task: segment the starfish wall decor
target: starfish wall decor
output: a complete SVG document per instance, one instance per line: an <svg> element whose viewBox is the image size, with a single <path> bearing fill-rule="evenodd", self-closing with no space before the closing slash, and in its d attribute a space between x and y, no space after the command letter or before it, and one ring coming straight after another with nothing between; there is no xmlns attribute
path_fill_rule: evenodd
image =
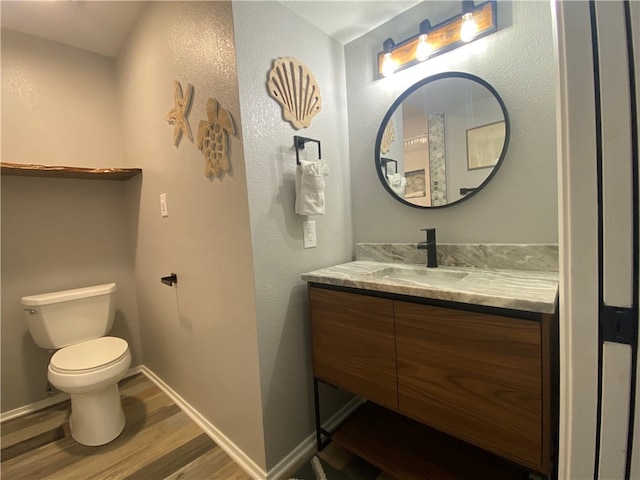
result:
<svg viewBox="0 0 640 480"><path fill-rule="evenodd" d="M174 83L174 106L168 113L166 118L169 123L174 125L174 146L178 146L182 137L183 133L193 142L193 138L188 120L188 116L191 106L194 88L192 84L187 84L186 95L183 95L182 85L176 80Z"/></svg>

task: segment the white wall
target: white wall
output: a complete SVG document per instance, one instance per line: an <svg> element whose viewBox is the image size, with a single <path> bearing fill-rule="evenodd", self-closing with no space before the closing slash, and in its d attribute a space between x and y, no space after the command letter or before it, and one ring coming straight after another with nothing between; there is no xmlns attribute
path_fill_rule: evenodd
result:
<svg viewBox="0 0 640 480"><path fill-rule="evenodd" d="M503 121L503 114L498 103L493 98L476 101L473 105L473 117L469 117L466 107L458 107L445 112L445 137L447 156L447 198L450 203L461 198L460 188L478 187L494 169L486 168L471 170L467 169L467 153L466 130L497 122Z"/></svg>
<svg viewBox="0 0 640 480"><path fill-rule="evenodd" d="M133 268L134 236L140 182L137 178L125 182L15 177L2 175L1 254L2 315L1 319L2 411L5 412L46 399L48 352L36 346L29 333L20 302L21 296L111 282L117 282L116 317L112 334L123 337L130 343L134 366L141 362ZM122 166L122 144L118 121L114 61L110 58L3 29L2 34L2 161L16 163L85 166Z"/></svg>
<svg viewBox="0 0 640 480"><path fill-rule="evenodd" d="M343 48L340 44L276 2L243 2L233 2L239 79L250 208L260 362L260 379L262 391L267 465L271 468L313 432L310 352L306 286L299 276L303 272L351 260L352 249L349 164ZM327 160L331 171L326 183L326 215L309 217L317 222L317 248L304 250L302 239L302 222L308 218L294 214L295 151L292 138L296 134L322 141L322 157ZM314 117L309 128L297 131L282 119L280 105L267 94L266 81L274 59L291 55L305 64L314 74L322 94L322 111ZM302 158L317 159L317 150L314 143L308 143ZM329 394L322 397L327 403Z"/></svg>
<svg viewBox="0 0 640 480"><path fill-rule="evenodd" d="M387 36L399 41L416 34L419 21L429 17L433 25L460 12L458 2L424 2L349 44L345 47L348 101L354 236L354 242L417 242L422 240L420 229L429 226L437 228L439 241L469 243L478 242L557 243L557 197L555 135L554 71L550 8L548 3L532 1L502 2L498 3L499 32L381 80L374 80L374 67L376 56ZM477 75L492 85L504 99L511 121L511 138L506 157L500 170L486 188L467 201L450 208L431 210L414 209L397 202L382 187L374 171L374 150L376 133L383 117L395 98L419 79L444 71L461 71Z"/></svg>
<svg viewBox="0 0 640 480"><path fill-rule="evenodd" d="M141 359L133 269L133 227L129 213L135 203L130 197L130 185L122 182L91 180L53 179L2 176L1 214L2 222L1 250L2 260L1 278L2 288L2 408L4 412L45 399L47 386L47 368L50 356L47 351L36 346L29 333L20 300L21 296L113 282L117 284L115 323L111 334L128 340L133 357L132 365L140 365Z"/></svg>
<svg viewBox="0 0 640 480"><path fill-rule="evenodd" d="M118 78L126 153L133 163L143 168L135 267L144 363L260 467L265 468L265 460L256 323L256 311L249 215L231 8L230 2L151 2L118 57ZM173 128L164 118L173 105L173 80L194 85L195 92L189 120L195 141L199 121L206 118L205 106L208 98L213 97L233 116L238 134L229 141L232 173L223 178L210 180L204 176L204 158L194 145L184 136L178 148L173 145ZM161 284L160 277L172 272L178 275L178 284L172 288ZM161 219L159 201L160 193L167 193L169 217Z"/></svg>
<svg viewBox="0 0 640 480"><path fill-rule="evenodd" d="M108 57L2 28L2 162L93 167L108 166L123 166L122 149L122 139L116 95L116 73L113 59Z"/></svg>

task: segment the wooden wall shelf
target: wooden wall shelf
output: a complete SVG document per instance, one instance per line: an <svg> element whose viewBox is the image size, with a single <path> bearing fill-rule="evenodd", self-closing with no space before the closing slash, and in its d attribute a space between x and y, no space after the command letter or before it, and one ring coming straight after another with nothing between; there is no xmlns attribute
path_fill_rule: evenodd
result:
<svg viewBox="0 0 640 480"><path fill-rule="evenodd" d="M51 166L28 164L18 164L14 163L0 162L0 172L3 175L41 177L54 178L89 179L110 180L123 181L128 180L142 173L142 169L138 168L91 168L64 166Z"/></svg>

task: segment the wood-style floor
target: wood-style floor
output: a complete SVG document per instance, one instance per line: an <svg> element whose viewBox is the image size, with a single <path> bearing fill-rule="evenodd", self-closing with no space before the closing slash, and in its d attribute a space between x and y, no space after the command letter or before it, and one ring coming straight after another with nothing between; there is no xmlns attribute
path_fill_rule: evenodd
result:
<svg viewBox="0 0 640 480"><path fill-rule="evenodd" d="M1 426L1 452L0 475L3 480L68 479L186 480L190 479L247 480L251 478L156 386L141 373L119 382L127 423L125 429L118 438L106 445L97 447L83 446L74 441L70 435L68 424L70 405L68 401L28 415L5 422Z"/></svg>

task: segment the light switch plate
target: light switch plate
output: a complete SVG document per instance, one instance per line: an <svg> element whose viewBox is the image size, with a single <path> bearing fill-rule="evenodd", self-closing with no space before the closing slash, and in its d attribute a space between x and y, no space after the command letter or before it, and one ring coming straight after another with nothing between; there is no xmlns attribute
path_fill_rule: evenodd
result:
<svg viewBox="0 0 640 480"><path fill-rule="evenodd" d="M164 217L168 217L168 213L167 200L166 193L164 193L160 195L160 201L161 215L164 219Z"/></svg>
<svg viewBox="0 0 640 480"><path fill-rule="evenodd" d="M316 221L303 221L303 242L304 248L314 248L317 246L316 229Z"/></svg>

